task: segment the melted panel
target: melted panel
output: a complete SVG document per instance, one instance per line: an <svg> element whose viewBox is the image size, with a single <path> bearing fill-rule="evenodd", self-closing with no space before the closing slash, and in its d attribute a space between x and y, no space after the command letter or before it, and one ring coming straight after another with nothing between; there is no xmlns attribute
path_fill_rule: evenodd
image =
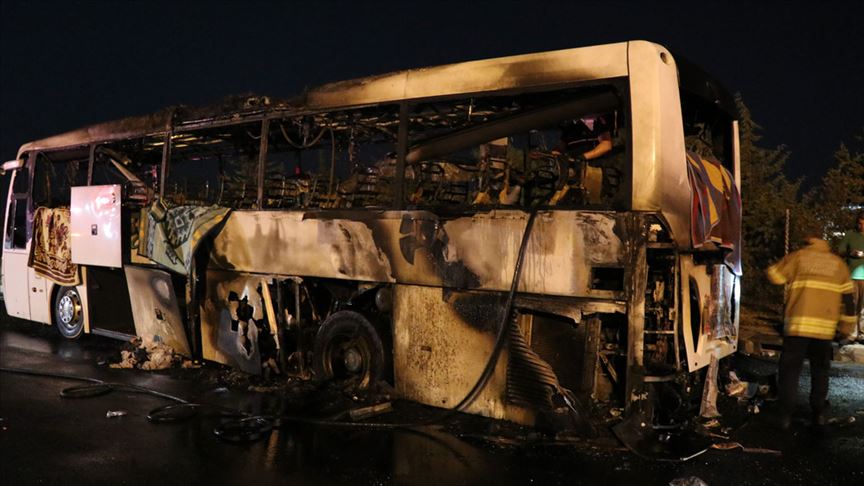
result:
<svg viewBox="0 0 864 486"><path fill-rule="evenodd" d="M733 273L724 277L725 267L714 267L709 275L709 266L695 264L691 256L681 256L681 282L692 282L692 295L688 296L688 284L682 285L682 292L687 292L681 301L682 307L680 322L684 323L686 329L690 328L691 320L696 319L698 332L683 332L687 358L688 370L692 372L708 365L712 356L720 359L735 352L737 348L738 319L736 310L738 305L737 299L732 298L738 293ZM712 286L712 276L717 273L716 285ZM700 307L694 309L694 303Z"/></svg>
<svg viewBox="0 0 864 486"><path fill-rule="evenodd" d="M261 360L260 339L270 337L265 305L260 289L267 283L267 278L213 270L207 272L207 297L202 304L201 313L202 352L203 358L235 367L248 373L257 374L261 372Z"/></svg>
<svg viewBox="0 0 864 486"><path fill-rule="evenodd" d="M452 408L465 397L480 376L492 352L499 319L498 313L461 312L470 307L476 310L503 296L477 292L444 293L441 288L396 285L394 295L394 365L396 389L403 398L438 407ZM508 354L505 349L501 354L493 375L475 402L468 408L467 412L527 424L533 424L533 414L522 408L506 404L505 399Z"/></svg>
<svg viewBox="0 0 864 486"><path fill-rule="evenodd" d="M399 211L377 212L357 210L311 212L281 211L237 211L231 214L224 228L214 240L213 262L220 268L246 272L343 279L503 291L509 290L520 242L529 214L515 209L446 218L427 211ZM538 216L527 247L520 291L541 294L622 299L624 290L592 288L591 267L623 267L625 258L627 231L622 224L621 217L604 213L560 210L543 212Z"/></svg>
<svg viewBox="0 0 864 486"><path fill-rule="evenodd" d="M125 270L135 325L136 334L146 341L159 341L163 342L182 355L189 356L190 350L171 277L167 272L155 269L127 266Z"/></svg>

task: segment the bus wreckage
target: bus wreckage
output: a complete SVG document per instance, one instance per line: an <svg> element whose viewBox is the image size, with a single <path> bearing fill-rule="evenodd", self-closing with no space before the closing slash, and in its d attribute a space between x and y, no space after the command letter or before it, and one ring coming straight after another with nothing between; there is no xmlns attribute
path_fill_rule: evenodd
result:
<svg viewBox="0 0 864 486"><path fill-rule="evenodd" d="M248 95L205 108L176 107L150 115L101 124L25 144L5 169L13 172L4 228L3 287L8 314L52 325L70 339L88 333L162 341L181 353L259 373L268 368L306 378L354 380L361 387L383 378L393 384L400 398L527 425L571 424L623 409L623 428L664 429L696 417L708 366L736 351L740 284L740 207L737 127L731 98L715 81L654 43L636 41L417 69L325 85L286 101Z"/></svg>

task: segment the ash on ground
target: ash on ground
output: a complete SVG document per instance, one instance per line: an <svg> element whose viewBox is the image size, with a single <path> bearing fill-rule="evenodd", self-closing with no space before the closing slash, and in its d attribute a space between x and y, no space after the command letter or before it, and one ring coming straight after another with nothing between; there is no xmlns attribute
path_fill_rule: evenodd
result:
<svg viewBox="0 0 864 486"><path fill-rule="evenodd" d="M160 370L171 368L192 368L197 366L194 362L177 353L169 346L163 342L156 340L145 341L140 338L135 338L126 343L120 351L119 360L109 360L111 368L125 369Z"/></svg>

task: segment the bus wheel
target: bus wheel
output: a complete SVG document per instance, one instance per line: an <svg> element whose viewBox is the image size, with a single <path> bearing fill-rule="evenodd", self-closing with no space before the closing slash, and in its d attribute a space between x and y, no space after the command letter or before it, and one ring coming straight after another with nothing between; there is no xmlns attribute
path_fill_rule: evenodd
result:
<svg viewBox="0 0 864 486"><path fill-rule="evenodd" d="M376 382L380 378L384 363L384 354L381 340L371 323L361 314L351 311L340 311L333 314L323 322L316 335L313 351L314 367L317 377L326 380L351 380L360 388L365 388Z"/></svg>
<svg viewBox="0 0 864 486"><path fill-rule="evenodd" d="M76 339L83 333L83 308L80 296L75 287L61 287L56 294L54 301L54 321L60 333L67 339Z"/></svg>

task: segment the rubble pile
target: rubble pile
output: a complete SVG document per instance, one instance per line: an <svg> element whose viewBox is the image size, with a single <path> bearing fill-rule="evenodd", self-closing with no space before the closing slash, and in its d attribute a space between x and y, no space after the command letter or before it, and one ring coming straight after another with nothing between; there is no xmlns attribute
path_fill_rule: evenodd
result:
<svg viewBox="0 0 864 486"><path fill-rule="evenodd" d="M844 362L864 363L864 344L857 343L853 344L848 344L840 347L836 357L837 361Z"/></svg>
<svg viewBox="0 0 864 486"><path fill-rule="evenodd" d="M145 342L140 338L136 338L129 341L121 351L119 362L110 364L110 368L123 369L161 370L175 367L190 368L196 366L193 362L176 353L170 346L159 340L149 340Z"/></svg>

